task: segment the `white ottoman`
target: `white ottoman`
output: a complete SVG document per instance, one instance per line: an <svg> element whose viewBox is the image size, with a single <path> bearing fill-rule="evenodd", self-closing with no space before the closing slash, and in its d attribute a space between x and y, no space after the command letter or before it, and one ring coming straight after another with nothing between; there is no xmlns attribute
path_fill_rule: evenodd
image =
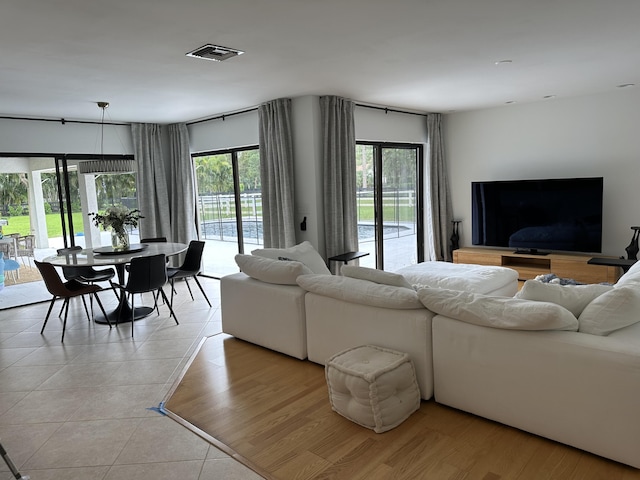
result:
<svg viewBox="0 0 640 480"><path fill-rule="evenodd" d="M327 361L325 371L332 409L346 418L362 426L372 429L377 433L385 432L399 425L420 407L420 392L416 379L414 369L408 354L370 345L365 345L346 350L335 355Z"/></svg>

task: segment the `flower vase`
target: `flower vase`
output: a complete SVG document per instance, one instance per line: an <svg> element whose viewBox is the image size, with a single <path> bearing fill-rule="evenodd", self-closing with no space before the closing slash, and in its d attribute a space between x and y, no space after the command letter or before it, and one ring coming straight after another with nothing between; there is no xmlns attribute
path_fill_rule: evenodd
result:
<svg viewBox="0 0 640 480"><path fill-rule="evenodd" d="M119 229L111 228L111 238L112 248L116 251L120 251L128 249L130 244L129 241L129 236L127 232L124 228Z"/></svg>

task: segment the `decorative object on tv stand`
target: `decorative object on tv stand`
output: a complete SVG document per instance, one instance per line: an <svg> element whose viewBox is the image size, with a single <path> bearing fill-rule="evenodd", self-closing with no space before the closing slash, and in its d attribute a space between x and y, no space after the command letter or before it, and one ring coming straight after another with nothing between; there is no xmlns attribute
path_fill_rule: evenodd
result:
<svg viewBox="0 0 640 480"><path fill-rule="evenodd" d="M103 214L97 213L89 213L89 216L93 217L94 224L98 227L102 227L104 230L111 229L111 245L114 250L118 251L127 249L130 245L128 233L126 227L137 227L139 219L144 218L138 209L131 210L125 206L121 205L115 205L107 208Z"/></svg>
<svg viewBox="0 0 640 480"><path fill-rule="evenodd" d="M629 245L625 249L627 253L627 258L630 260L637 260L637 255L640 249L639 244L640 226L632 226L631 228L634 232L631 240Z"/></svg>
<svg viewBox="0 0 640 480"><path fill-rule="evenodd" d="M450 251L451 259L453 259L453 251L459 249L459 224L462 222L459 220L452 220L453 227L452 232L450 239Z"/></svg>
<svg viewBox="0 0 640 480"><path fill-rule="evenodd" d="M101 123L100 160L88 160L79 162L78 169L80 174L118 174L131 173L135 172L135 164L134 160L128 159L114 159L106 160L104 157L104 119L105 111L109 104L108 102L97 102L98 107L102 110Z"/></svg>

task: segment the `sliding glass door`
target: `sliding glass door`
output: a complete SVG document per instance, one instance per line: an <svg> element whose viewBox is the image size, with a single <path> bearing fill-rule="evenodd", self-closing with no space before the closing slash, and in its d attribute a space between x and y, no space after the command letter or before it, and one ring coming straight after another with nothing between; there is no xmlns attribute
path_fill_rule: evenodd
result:
<svg viewBox="0 0 640 480"><path fill-rule="evenodd" d="M47 185L53 184L55 188L46 190L49 205L53 205L51 198L55 195L58 201L57 206L51 208L58 211L61 228L60 235L50 239L50 244L56 248L78 245L84 247L97 247L110 244L110 233L98 229L92 222L89 213L102 212L110 206L123 205L133 210L138 208L136 180L136 173L106 173L98 172L81 174L78 170L78 164L87 159L81 156L69 156L56 159L56 172L49 174L43 171L42 175L55 175L55 179L47 177ZM139 231L135 229L128 232L132 243L139 241ZM103 159L108 161L108 156Z"/></svg>
<svg viewBox="0 0 640 480"><path fill-rule="evenodd" d="M200 224L200 238L209 245L203 258L203 274L219 277L239 271L234 259L237 253L247 253L263 245L261 189L259 151L257 147L244 148L204 153L193 156L198 187L198 212Z"/></svg>
<svg viewBox="0 0 640 480"><path fill-rule="evenodd" d="M370 255L360 260L360 265L392 271L424 260L424 235L422 225L423 199L422 146L410 144L358 143L356 153L358 223L359 229L359 251L369 251Z"/></svg>

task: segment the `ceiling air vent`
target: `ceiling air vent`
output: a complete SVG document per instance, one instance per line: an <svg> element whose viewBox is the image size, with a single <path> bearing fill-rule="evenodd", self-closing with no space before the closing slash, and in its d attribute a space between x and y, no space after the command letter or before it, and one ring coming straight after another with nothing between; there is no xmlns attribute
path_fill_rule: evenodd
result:
<svg viewBox="0 0 640 480"><path fill-rule="evenodd" d="M208 44L187 53L186 56L206 59L216 61L223 61L236 56L243 54L243 51L215 45Z"/></svg>

